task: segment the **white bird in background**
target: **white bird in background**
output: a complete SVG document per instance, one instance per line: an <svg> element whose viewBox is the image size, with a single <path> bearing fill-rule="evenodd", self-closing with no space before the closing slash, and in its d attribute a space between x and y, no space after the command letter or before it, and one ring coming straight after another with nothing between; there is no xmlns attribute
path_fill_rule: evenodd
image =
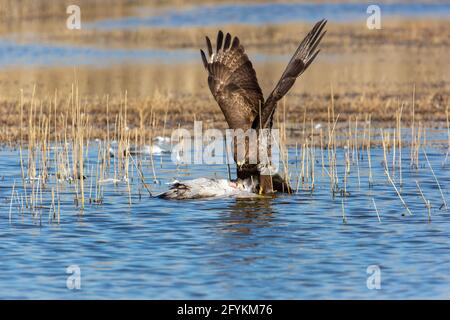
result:
<svg viewBox="0 0 450 320"><path fill-rule="evenodd" d="M150 145L145 145L142 147L131 147L128 152L132 155L158 155L167 154L171 152L170 141L170 137L162 137L158 136L153 139L153 143ZM111 157L115 156L117 152L117 148L110 147L109 152ZM110 145L117 145L117 142L113 141Z"/></svg>

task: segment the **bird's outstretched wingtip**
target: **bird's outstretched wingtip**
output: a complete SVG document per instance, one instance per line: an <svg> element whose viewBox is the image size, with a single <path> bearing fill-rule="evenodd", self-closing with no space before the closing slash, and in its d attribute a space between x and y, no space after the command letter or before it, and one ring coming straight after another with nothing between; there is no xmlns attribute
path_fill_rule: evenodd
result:
<svg viewBox="0 0 450 320"><path fill-rule="evenodd" d="M203 50L201 49L200 48L200 52L203 64L206 69L208 65L208 62L205 54Z"/></svg>
<svg viewBox="0 0 450 320"><path fill-rule="evenodd" d="M222 30L219 30L217 37L217 45L216 52L219 52L222 47L223 37L224 36Z"/></svg>
<svg viewBox="0 0 450 320"><path fill-rule="evenodd" d="M320 20L321 21L316 22L315 27L318 28L322 28L327 24L328 20L324 18Z"/></svg>

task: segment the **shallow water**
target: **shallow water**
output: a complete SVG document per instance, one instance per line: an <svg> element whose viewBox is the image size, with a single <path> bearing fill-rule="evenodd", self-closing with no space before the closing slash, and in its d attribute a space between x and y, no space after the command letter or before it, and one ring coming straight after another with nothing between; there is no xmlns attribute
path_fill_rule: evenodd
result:
<svg viewBox="0 0 450 320"><path fill-rule="evenodd" d="M364 3L263 3L259 4L240 4L202 5L187 9L174 9L166 10L155 15L151 9L140 9L136 16L113 19L107 19L90 24L90 28L107 30L116 29L134 29L142 27L177 27L210 26L232 24L267 24L293 22L313 22L324 18L335 22L350 21L366 21L368 4ZM383 17L401 17L406 18L429 17L450 17L450 5L443 3L388 3L379 5Z"/></svg>
<svg viewBox="0 0 450 320"><path fill-rule="evenodd" d="M93 46L82 46L59 44L33 42L25 43L19 43L13 40L4 40L0 39L0 68L29 67L57 67L86 66L98 68L102 68L109 67L113 65L132 65L155 64L177 64L200 61L199 49L184 49L170 50L166 49L114 48L104 48ZM288 55L278 54L260 54L258 53L253 55L253 60L257 62L270 60L275 61L288 59Z"/></svg>
<svg viewBox="0 0 450 320"><path fill-rule="evenodd" d="M136 16L100 20L90 23L83 24L83 28L103 30L121 30L132 29L136 30L143 27L154 27L173 28L199 26L220 26L230 24L271 24L293 22L314 22L324 18L334 22L360 21L364 25L367 18L367 4L349 3L279 3L263 4L239 4L205 5L197 6L187 9L172 8L155 11L144 7L136 10ZM0 68L31 66L63 66L86 65L98 67L131 63L138 64L182 63L200 60L198 50L184 49L180 50L113 48L106 47L102 48L94 45L86 46L43 43L39 41L20 43L11 38L0 39ZM388 3L380 5L382 17L425 18L450 18L450 5L443 3ZM268 56L263 54L256 54L251 57L256 61L268 61ZM289 58L282 55L270 55L271 60Z"/></svg>
<svg viewBox="0 0 450 320"><path fill-rule="evenodd" d="M87 204L82 216L74 203L74 184L61 183L61 224L49 221L49 188L44 194L42 218L33 218L29 211L19 212L14 202L9 218L11 188L16 181L16 189L22 195L19 151L8 149L0 150L0 248L2 255L0 262L0 298L62 298L66 299L105 298L231 298L235 299L276 298L449 298L450 264L449 238L450 234L449 212L438 208L443 202L439 189L421 152L419 170L409 168L409 149L403 149L402 196L414 215L410 217L383 172L383 153L381 148L372 148L373 187L368 189L368 163L365 151L359 161L359 184L357 167L353 163L347 186L349 197L331 196L328 175L322 175L320 150L316 154L316 190L312 193L300 184L298 194L256 199L221 199L174 201L149 198L139 182L136 172L132 173L132 207L128 203L128 191L125 183L105 187L104 203L100 205ZM227 177L227 167L223 165L194 165L177 167L170 160L170 155L154 155L155 171L160 184L153 184L150 159L144 160L144 173L153 193L168 189L166 183L175 178L182 180L197 177ZM450 181L449 158L444 168L446 147L437 146L426 149L447 201L450 201L449 186ZM81 290L68 290L66 269L71 264L81 268ZM366 271L370 265L378 265L381 271L381 290L368 290L366 283L369 276ZM432 203L431 220L416 187L415 180L419 181L426 198ZM290 160L293 186L296 186L297 167L295 149L290 149ZM97 164L97 149L92 141L86 168ZM344 149L338 149L338 175L343 178ZM86 169L86 186L96 176ZM399 188L399 169L391 175ZM376 201L381 220L380 224L371 199ZM342 202L344 207L347 224L342 220Z"/></svg>
<svg viewBox="0 0 450 320"><path fill-rule="evenodd" d="M12 67L19 66L23 67L38 66L63 66L86 65L101 67L117 64L130 63L131 60L133 64L151 63L170 63L181 62L198 58L198 50L175 50L149 49L101 48L94 46L81 46L57 44L33 43L18 43L12 40L0 40L0 68Z"/></svg>

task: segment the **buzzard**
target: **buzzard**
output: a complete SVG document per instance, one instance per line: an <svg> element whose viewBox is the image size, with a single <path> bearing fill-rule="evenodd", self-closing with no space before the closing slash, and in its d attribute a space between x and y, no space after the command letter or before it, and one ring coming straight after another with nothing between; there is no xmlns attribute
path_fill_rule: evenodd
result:
<svg viewBox="0 0 450 320"><path fill-rule="evenodd" d="M211 92L223 113L230 129L241 129L245 132L249 129L272 129L274 113L278 102L290 89L294 85L295 81L312 63L320 51L318 46L325 33L324 28L327 22L323 19L315 24L313 28L301 42L288 64L277 84L266 100L265 100L257 79L255 71L238 37L233 37L228 33L224 36L223 31L218 32L215 51L210 40L206 37L207 52L200 50L203 64L208 73L208 84ZM249 147L245 145L246 155L244 161L238 162L236 152L236 143L235 146L234 155L237 165L237 179L243 181L249 179L256 181L258 193L270 193L274 191L290 191L289 185L278 175L273 175L264 170L256 163L249 163L248 158Z"/></svg>

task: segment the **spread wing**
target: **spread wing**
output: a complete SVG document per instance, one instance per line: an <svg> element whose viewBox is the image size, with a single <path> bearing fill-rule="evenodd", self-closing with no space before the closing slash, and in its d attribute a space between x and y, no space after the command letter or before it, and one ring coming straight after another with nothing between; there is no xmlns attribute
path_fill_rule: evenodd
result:
<svg viewBox="0 0 450 320"><path fill-rule="evenodd" d="M208 79L208 85L215 99L219 105L223 113L230 128L235 129L239 128L245 130L249 129L258 113L259 108L263 106L264 100L263 95L257 80L256 74L250 61L237 37L232 38L228 32L224 38L222 31L218 31L216 52L213 51L210 39L206 37L208 56L206 56L204 51L200 49L203 63L209 74Z"/></svg>
<svg viewBox="0 0 450 320"><path fill-rule="evenodd" d="M314 60L320 51L317 47L326 32L327 31L322 31L327 21L322 19L321 21L317 22L313 28L303 40L298 47L274 89L266 101L261 111L261 117L257 116L253 122L252 127L257 129L271 127L272 125L272 118L278 102L289 90L293 85L298 77L305 71Z"/></svg>

